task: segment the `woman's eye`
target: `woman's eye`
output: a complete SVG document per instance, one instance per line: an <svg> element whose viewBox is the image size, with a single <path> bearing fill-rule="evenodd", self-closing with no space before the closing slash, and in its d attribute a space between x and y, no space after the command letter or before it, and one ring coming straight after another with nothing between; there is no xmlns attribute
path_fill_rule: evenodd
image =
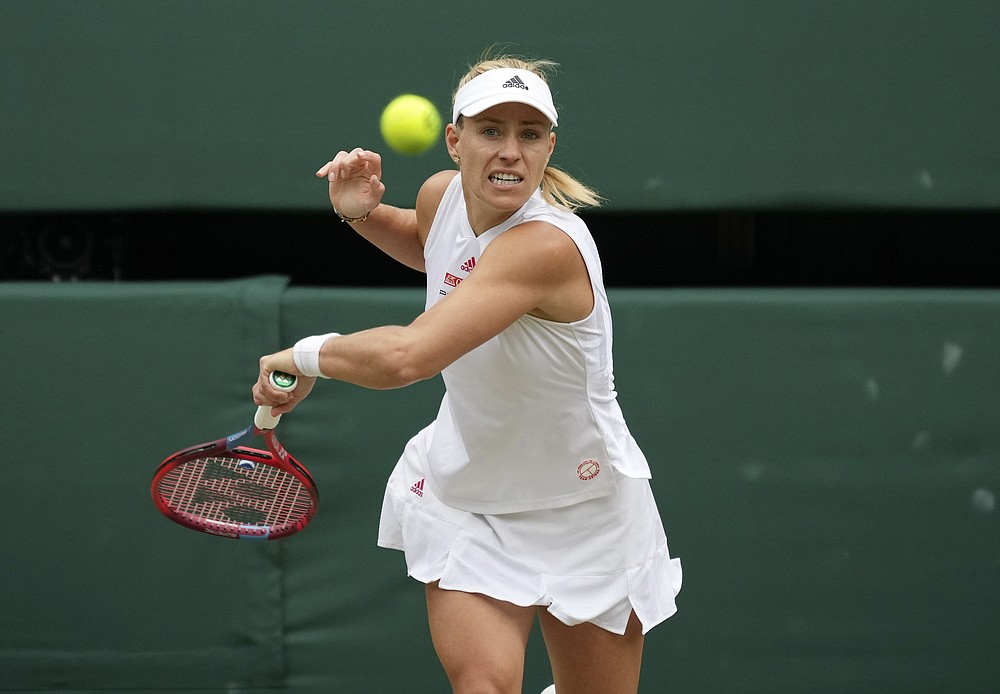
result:
<svg viewBox="0 0 1000 694"><path fill-rule="evenodd" d="M487 128L483 130L483 134L489 137L495 137L499 135L499 131L494 128Z"/></svg>

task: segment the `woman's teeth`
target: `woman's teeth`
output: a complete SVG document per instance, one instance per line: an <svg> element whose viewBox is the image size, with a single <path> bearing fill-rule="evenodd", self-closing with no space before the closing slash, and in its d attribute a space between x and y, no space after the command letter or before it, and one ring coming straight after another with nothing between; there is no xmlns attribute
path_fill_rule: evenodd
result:
<svg viewBox="0 0 1000 694"><path fill-rule="evenodd" d="M519 183L523 180L520 177L509 174L494 174L489 177L489 180L494 183L500 185L510 185Z"/></svg>

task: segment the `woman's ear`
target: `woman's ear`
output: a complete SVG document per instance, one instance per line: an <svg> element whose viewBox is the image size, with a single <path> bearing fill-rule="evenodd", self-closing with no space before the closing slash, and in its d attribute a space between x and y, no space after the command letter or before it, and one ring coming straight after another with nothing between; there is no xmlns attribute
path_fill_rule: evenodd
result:
<svg viewBox="0 0 1000 694"><path fill-rule="evenodd" d="M445 139L449 155L456 163L460 160L457 147L461 132L460 129L450 122L445 129Z"/></svg>

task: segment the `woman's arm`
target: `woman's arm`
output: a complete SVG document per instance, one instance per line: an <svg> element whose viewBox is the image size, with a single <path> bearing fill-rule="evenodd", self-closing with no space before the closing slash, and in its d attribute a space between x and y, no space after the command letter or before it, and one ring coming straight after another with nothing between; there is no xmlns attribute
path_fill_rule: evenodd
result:
<svg viewBox="0 0 1000 694"><path fill-rule="evenodd" d="M594 301L586 265L572 240L560 230L543 222L531 222L508 230L490 243L472 272L458 287L407 326L383 326L326 340L319 351L319 366L323 376L374 389L398 388L434 376L459 357L498 334L527 312L560 322L579 320L591 312ZM268 381L270 372L275 370L298 374L292 349L261 357L259 382L254 388L255 402L274 406L274 414L286 413L302 399L297 391L290 394L273 390Z"/></svg>
<svg viewBox="0 0 1000 694"><path fill-rule="evenodd" d="M348 152L342 151L316 172L317 177L327 177L331 204L342 218L359 220L347 222L354 231L400 263L422 272L424 268L423 246L436 210L447 184L456 172L444 172L432 177L422 186L417 198L416 210L397 208L380 202L386 190L382 180L381 157L376 153L358 148Z"/></svg>

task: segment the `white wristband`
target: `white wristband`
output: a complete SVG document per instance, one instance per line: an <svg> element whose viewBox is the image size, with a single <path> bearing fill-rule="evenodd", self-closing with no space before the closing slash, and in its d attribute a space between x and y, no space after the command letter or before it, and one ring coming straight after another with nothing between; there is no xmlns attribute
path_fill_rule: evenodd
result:
<svg viewBox="0 0 1000 694"><path fill-rule="evenodd" d="M337 333L329 333L324 335L315 335L304 338L295 343L293 350L293 356L296 367L304 376L312 377L329 378L320 371L320 352L323 345L329 338L341 336Z"/></svg>

